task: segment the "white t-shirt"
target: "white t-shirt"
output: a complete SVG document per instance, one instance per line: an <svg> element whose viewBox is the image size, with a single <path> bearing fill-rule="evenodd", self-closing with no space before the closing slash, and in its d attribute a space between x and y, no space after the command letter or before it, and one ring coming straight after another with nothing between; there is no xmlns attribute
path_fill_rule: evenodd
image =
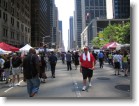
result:
<svg viewBox="0 0 139 106"><path fill-rule="evenodd" d="M114 63L115 62L120 62L121 58L121 56L116 54L113 56Z"/></svg>

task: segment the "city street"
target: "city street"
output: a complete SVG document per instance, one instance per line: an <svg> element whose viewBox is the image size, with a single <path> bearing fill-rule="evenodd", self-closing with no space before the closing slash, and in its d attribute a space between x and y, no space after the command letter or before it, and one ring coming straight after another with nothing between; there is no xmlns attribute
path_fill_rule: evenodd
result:
<svg viewBox="0 0 139 106"><path fill-rule="evenodd" d="M66 65L63 65L61 61L58 61L56 68L56 78L51 78L51 71L46 71L46 73L48 77L46 81L46 83L41 83L40 89L37 95L34 96L37 98L45 97L48 98L54 97L59 98L83 98L89 97L96 98L132 98L130 89L131 81L131 76L125 77L123 72L120 72L121 75L117 76L114 75L114 70L109 64L105 63L103 70L102 68L99 68L99 64L97 63L94 71L94 75L92 79L92 87L89 87L86 91L82 91L82 75L79 70L79 66L77 71L76 69L75 71L75 67L72 63L72 69L71 71L67 71ZM11 87L7 86L10 84L4 84L4 82L0 82L0 97L18 97L29 98L27 92L26 83L21 80L21 85L19 86Z"/></svg>

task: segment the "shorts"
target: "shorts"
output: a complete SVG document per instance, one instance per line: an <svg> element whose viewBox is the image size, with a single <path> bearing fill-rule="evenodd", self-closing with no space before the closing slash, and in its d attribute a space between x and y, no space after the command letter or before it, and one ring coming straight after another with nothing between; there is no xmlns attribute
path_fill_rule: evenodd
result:
<svg viewBox="0 0 139 106"><path fill-rule="evenodd" d="M115 62L114 65L115 65L115 69L120 69L120 62Z"/></svg>
<svg viewBox="0 0 139 106"><path fill-rule="evenodd" d="M15 68L12 68L12 75L19 75L21 72L21 68L19 67Z"/></svg>
<svg viewBox="0 0 139 106"><path fill-rule="evenodd" d="M123 62L123 69L128 69L128 63L127 62Z"/></svg>
<svg viewBox="0 0 139 106"><path fill-rule="evenodd" d="M82 71L83 79L87 79L87 77L90 78L93 76L93 70L86 68L82 67Z"/></svg>

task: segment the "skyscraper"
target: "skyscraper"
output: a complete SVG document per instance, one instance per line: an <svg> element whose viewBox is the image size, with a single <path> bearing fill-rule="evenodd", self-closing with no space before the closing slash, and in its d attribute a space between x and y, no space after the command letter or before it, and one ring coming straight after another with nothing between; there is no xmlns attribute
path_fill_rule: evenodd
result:
<svg viewBox="0 0 139 106"><path fill-rule="evenodd" d="M31 25L32 29L31 30L31 45L35 47L43 46L42 45L42 44L50 42L51 35L50 30L51 32L50 16L50 0L31 0Z"/></svg>
<svg viewBox="0 0 139 106"><path fill-rule="evenodd" d="M76 23L75 28L75 37L76 35L75 39L76 43L76 48L80 48L81 46L81 36L80 36L82 32L82 13L81 0L75 0L75 25Z"/></svg>
<svg viewBox="0 0 139 106"><path fill-rule="evenodd" d="M69 28L69 49L73 49L74 47L74 41L73 36L74 38L73 33L73 16L71 16L69 20L69 25L70 23Z"/></svg>
<svg viewBox="0 0 139 106"><path fill-rule="evenodd" d="M130 0L113 0L114 16L114 18L119 19L131 18L130 17Z"/></svg>
<svg viewBox="0 0 139 106"><path fill-rule="evenodd" d="M59 32L58 41L59 48L63 48L63 35L62 31L63 31L62 25L62 21L59 21L58 24L58 28Z"/></svg>

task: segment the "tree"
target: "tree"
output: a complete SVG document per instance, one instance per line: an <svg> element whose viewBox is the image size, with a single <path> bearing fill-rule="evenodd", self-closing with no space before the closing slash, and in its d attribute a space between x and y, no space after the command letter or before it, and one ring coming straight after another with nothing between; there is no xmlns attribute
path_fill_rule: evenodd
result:
<svg viewBox="0 0 139 106"><path fill-rule="evenodd" d="M106 27L103 31L104 32L101 32L99 33L97 37L95 37L92 41L93 45L96 46L101 47L107 43L111 42L115 42L114 41L122 44L129 43L130 43L130 22L126 22L128 23L117 24L111 25L111 24ZM103 37L102 39L99 35L103 35Z"/></svg>

